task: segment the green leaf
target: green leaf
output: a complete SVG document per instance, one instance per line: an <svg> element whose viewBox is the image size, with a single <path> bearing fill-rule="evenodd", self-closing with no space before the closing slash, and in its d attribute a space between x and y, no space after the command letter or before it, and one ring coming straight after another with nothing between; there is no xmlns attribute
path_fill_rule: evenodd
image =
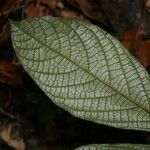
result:
<svg viewBox="0 0 150 150"><path fill-rule="evenodd" d="M97 26L81 21L64 19L49 17L43 17L39 18L36 18L19 22L11 22L12 32L12 40L14 48L19 59L25 69L33 79L54 103L77 117L99 123L116 127L141 130L150 130L150 81L149 74L144 69L115 38Z"/></svg>
<svg viewBox="0 0 150 150"><path fill-rule="evenodd" d="M150 145L135 144L105 144L95 145L97 144L93 145L95 144L91 145L83 146L74 150L148 150L150 149Z"/></svg>

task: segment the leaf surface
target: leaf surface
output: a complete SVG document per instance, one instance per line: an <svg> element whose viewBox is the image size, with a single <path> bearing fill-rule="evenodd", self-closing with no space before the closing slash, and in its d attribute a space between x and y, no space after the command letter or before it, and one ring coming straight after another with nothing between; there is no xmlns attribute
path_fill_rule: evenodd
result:
<svg viewBox="0 0 150 150"><path fill-rule="evenodd" d="M40 18L36 18L19 22L11 22L12 32L12 40L14 48L19 59L25 69L42 90L51 98L54 103L77 117L99 123L116 127L141 130L150 130L150 81L149 74L144 69L115 38L97 26L81 21L64 19L49 17L42 17Z"/></svg>
<svg viewBox="0 0 150 150"><path fill-rule="evenodd" d="M150 149L150 145L135 144L105 144L95 145L97 144L93 145L95 144L91 145L83 146L74 150L148 150Z"/></svg>

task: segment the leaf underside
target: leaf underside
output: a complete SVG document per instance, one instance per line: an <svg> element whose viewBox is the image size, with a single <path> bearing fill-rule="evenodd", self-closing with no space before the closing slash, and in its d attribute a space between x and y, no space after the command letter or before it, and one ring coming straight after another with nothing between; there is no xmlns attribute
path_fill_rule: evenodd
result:
<svg viewBox="0 0 150 150"><path fill-rule="evenodd" d="M115 38L97 26L81 21L56 18L52 17L43 17L39 18L18 22L11 21L13 46L20 61L28 73L38 85L54 103L71 113L73 115L80 118L103 124L121 128L141 130L150 130L150 81L149 74L144 69Z"/></svg>
<svg viewBox="0 0 150 150"><path fill-rule="evenodd" d="M135 144L105 144L95 145L97 144L93 145L95 144L91 145L83 146L74 150L148 150L150 149L150 145Z"/></svg>

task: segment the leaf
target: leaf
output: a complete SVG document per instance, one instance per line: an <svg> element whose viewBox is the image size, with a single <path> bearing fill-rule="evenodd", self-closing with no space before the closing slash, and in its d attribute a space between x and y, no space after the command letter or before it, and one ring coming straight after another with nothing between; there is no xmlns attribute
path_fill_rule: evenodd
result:
<svg viewBox="0 0 150 150"><path fill-rule="evenodd" d="M11 21L12 31L12 40L14 48L19 59L25 69L42 90L51 98L53 102L62 108L65 109L73 115L77 117L99 123L116 127L141 130L150 130L150 79L148 74L144 69L116 39L97 26L81 21L64 19L49 17L43 17L39 18L18 22Z"/></svg>
<svg viewBox="0 0 150 150"><path fill-rule="evenodd" d="M83 146L82 147L75 149L78 150L148 150L150 149L150 145L135 144L107 144L95 145L97 144L93 145L95 144L91 145Z"/></svg>

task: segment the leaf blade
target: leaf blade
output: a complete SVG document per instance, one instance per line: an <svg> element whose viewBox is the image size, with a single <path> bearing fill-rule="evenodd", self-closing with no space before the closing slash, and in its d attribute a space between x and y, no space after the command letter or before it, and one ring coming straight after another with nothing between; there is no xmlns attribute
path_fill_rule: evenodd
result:
<svg viewBox="0 0 150 150"><path fill-rule="evenodd" d="M99 145L97 144L94 144L90 145L82 146L74 150L109 150L107 149L112 150L148 150L150 149L150 145L136 144L99 144Z"/></svg>
<svg viewBox="0 0 150 150"><path fill-rule="evenodd" d="M90 24L78 21L68 20L49 17L44 17L39 19L35 19L18 23L12 23L12 41L17 54L25 69L45 93L58 105L78 117L100 123L123 128L149 130L150 114L150 92L149 88L150 82L148 74L130 54L122 47L120 43L100 28Z"/></svg>

